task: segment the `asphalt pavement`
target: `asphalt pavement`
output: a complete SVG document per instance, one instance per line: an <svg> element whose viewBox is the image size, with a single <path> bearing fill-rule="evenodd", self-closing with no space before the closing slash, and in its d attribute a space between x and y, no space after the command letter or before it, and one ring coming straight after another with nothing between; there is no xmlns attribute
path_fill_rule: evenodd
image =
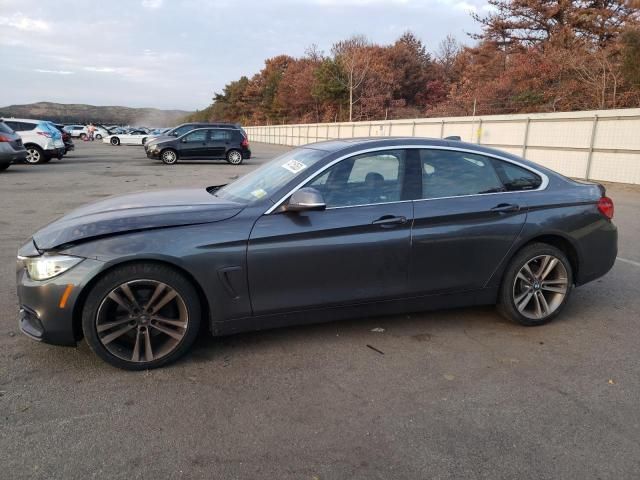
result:
<svg viewBox="0 0 640 480"><path fill-rule="evenodd" d="M15 287L15 252L37 228L77 206L114 194L158 188L225 184L288 148L253 143L254 158L239 167L220 162L180 163L171 167L146 159L141 148L77 142L77 150L64 159L40 166L14 165L0 176L0 479L168 478L254 479L636 479L640 474L640 186L606 185L617 206L615 220L620 230L619 258L609 275L577 289L562 316L544 327L526 328L510 323L488 307L361 319L199 340L193 352L174 365L154 371L133 373L117 370L98 360L83 341L76 349L35 343L18 332Z"/></svg>

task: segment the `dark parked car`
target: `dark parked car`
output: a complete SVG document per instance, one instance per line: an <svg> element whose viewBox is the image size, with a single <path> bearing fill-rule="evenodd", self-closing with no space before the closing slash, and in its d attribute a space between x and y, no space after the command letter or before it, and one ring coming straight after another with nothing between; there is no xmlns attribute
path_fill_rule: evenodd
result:
<svg viewBox="0 0 640 480"><path fill-rule="evenodd" d="M172 137L180 137L189 132L195 129L202 128L230 128L240 130L245 138L249 138L246 132L239 124L227 123L222 123L218 122L214 123L206 122L198 122L194 123L184 123L170 129L154 138L149 140L147 143L150 147L154 142L163 141L169 139Z"/></svg>
<svg viewBox="0 0 640 480"><path fill-rule="evenodd" d="M84 335L94 352L114 366L133 370L157 367L177 359L191 347L204 321L214 336L294 324L458 306L496 304L505 316L523 325L541 325L559 315L575 286L594 280L610 270L617 254L617 230L612 222L613 204L600 184L575 182L536 164L501 151L455 141L408 138L390 138L324 142L293 150L226 186L137 193L115 197L82 207L39 230L19 251L17 277L21 329L32 338L56 344L73 345Z"/></svg>
<svg viewBox="0 0 640 480"><path fill-rule="evenodd" d="M225 128L198 128L177 138L169 137L155 141L150 145L144 147L148 158L159 159L169 165L175 164L180 159L202 160L209 159L226 159L229 164L240 165L244 159L249 159L251 155L248 139L239 129Z"/></svg>
<svg viewBox="0 0 640 480"><path fill-rule="evenodd" d="M27 156L27 151L23 145L21 137L13 131L10 127L6 125L4 121L0 120L0 171L6 170L14 162L24 161Z"/></svg>

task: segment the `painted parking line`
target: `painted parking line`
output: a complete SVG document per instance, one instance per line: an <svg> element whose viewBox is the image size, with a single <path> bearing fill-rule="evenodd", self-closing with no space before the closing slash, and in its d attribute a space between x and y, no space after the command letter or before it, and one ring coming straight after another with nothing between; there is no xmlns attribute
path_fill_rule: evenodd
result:
<svg viewBox="0 0 640 480"><path fill-rule="evenodd" d="M633 265L637 267L640 267L640 262L620 257L616 257L616 259L625 263Z"/></svg>

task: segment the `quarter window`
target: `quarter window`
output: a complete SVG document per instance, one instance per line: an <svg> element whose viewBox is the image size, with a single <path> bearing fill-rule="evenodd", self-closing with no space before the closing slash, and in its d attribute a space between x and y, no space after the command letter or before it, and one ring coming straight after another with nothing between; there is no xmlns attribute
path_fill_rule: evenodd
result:
<svg viewBox="0 0 640 480"><path fill-rule="evenodd" d="M507 191L516 191L531 190L539 188L542 182L542 180L540 176L526 169L508 162L506 162L495 159L493 161L495 168L503 183Z"/></svg>
<svg viewBox="0 0 640 480"><path fill-rule="evenodd" d="M337 207L362 205L400 201L402 197L402 178L404 173L405 157L405 150L377 152L364 154L340 161L317 178L306 185L318 189L322 194L328 207Z"/></svg>
<svg viewBox="0 0 640 480"><path fill-rule="evenodd" d="M426 199L492 193L505 191L505 188L495 170L491 159L480 155L463 152L433 149L435 150L420 150L420 158L422 166L422 198Z"/></svg>

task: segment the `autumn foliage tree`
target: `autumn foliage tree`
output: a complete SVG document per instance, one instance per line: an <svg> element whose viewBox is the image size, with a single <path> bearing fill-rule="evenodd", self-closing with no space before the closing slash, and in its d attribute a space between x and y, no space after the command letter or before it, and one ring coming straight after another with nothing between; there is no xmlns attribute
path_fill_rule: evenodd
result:
<svg viewBox="0 0 640 480"><path fill-rule="evenodd" d="M264 68L251 77L244 76L227 84L221 92L215 94L212 105L192 115L196 120L222 120L254 124L367 120L432 116L581 110L640 106L640 13L638 0L488 0L492 8L486 15L472 14L481 27L481 32L472 36L476 43L467 47L450 35L440 42L433 56L413 33L407 32L390 45L376 45L360 34L334 44L328 56L312 45L301 59L281 55L266 60Z"/></svg>

